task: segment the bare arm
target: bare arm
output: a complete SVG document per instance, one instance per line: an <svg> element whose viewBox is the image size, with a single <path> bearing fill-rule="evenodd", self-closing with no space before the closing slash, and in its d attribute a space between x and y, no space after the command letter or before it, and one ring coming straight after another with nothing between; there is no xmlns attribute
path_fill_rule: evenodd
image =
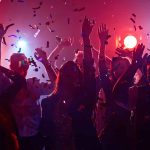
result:
<svg viewBox="0 0 150 150"><path fill-rule="evenodd" d="M132 84L133 78L137 70L142 64L143 60L142 61L142 56L145 46L143 44L139 44L137 47L136 51L134 52L133 57L132 63L131 65L127 70L117 81L113 88L113 94L116 98L117 100L119 94L120 96L122 93L122 91L128 93L128 89Z"/></svg>
<svg viewBox="0 0 150 150"><path fill-rule="evenodd" d="M107 100L110 100L111 95L112 91L111 81L110 81L108 73L108 69L106 65L106 59L105 50L108 38L111 37L108 34L108 29L106 29L106 25L102 24L99 28L98 30L98 34L100 42L99 57L99 69L101 84L103 85L101 85L104 90L106 97Z"/></svg>
<svg viewBox="0 0 150 150"><path fill-rule="evenodd" d="M56 74L51 65L48 61L47 57L46 52L41 49L42 48L38 48L34 50L36 51L34 55L37 60L41 62L44 66L47 72L49 78L53 84L54 84L54 83L56 79Z"/></svg>
<svg viewBox="0 0 150 150"><path fill-rule="evenodd" d="M55 47L53 51L52 49L52 51L48 57L49 58L47 58L50 63L51 63L53 68L55 67L54 63L55 64L60 53L64 48L72 45L71 39L65 39L61 41L56 47L56 49Z"/></svg>
<svg viewBox="0 0 150 150"><path fill-rule="evenodd" d="M90 41L90 35L92 31L94 25L94 21L90 20L89 19L85 17L82 27L82 35L84 47L84 52L83 65L84 75L83 73L84 81L84 85L85 91L87 95L85 102L85 105L87 109L91 112L92 111L94 106L96 102L96 84L95 75L94 60L92 56L92 47Z"/></svg>
<svg viewBox="0 0 150 150"><path fill-rule="evenodd" d="M4 30L3 24L0 24L0 66L1 64L1 46L2 40L7 31L10 27L14 25L15 24L11 24L7 25L5 29Z"/></svg>

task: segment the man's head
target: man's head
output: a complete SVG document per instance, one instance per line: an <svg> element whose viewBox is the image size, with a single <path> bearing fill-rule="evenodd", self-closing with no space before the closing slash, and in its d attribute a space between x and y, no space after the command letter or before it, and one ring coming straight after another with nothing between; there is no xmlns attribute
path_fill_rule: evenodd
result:
<svg viewBox="0 0 150 150"><path fill-rule="evenodd" d="M10 58L10 69L18 73L24 77L26 77L29 66L27 58L23 53L13 53Z"/></svg>

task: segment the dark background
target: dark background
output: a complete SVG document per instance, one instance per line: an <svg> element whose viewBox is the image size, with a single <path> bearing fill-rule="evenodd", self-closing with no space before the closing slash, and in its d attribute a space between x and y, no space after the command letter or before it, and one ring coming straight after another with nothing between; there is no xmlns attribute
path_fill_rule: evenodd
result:
<svg viewBox="0 0 150 150"><path fill-rule="evenodd" d="M65 0L21 0L24 2L19 2L19 0L13 0L13 2L10 0L1 0L0 5L0 23L3 23L5 26L11 23L15 23L15 25L9 29L5 36L7 45L2 44L2 65L9 67L9 62L5 59L10 57L13 52L17 52L19 48L11 45L12 44L16 44L20 37L27 42L27 47L21 50L29 57L33 55L34 49L38 47L42 47L47 52L48 56L53 48L54 49L57 44L55 36L59 36L63 38L67 38L70 37L73 41L72 47L68 47L62 52L59 60L58 65L62 64L64 58L65 56L65 61L73 59L74 54L74 50L78 49L82 49L81 27L84 16L94 19L96 22L93 32L91 36L91 40L94 47L98 49L99 45L99 42L97 34L97 30L98 26L102 23L106 23L112 37L109 41L106 52L109 57L113 56L116 46L116 42L120 36L122 42L125 36L131 34L135 36L139 42L143 42L146 46L146 49L150 47L150 40L149 36L150 30L150 0ZM32 66L28 76L37 76L43 80L42 76L41 74L45 71L41 68L38 72L34 72ZM37 29L31 29L29 26L30 24L39 26L40 32L35 39L34 35ZM34 13L32 8L39 6L40 2L42 2L41 8L36 10L36 16L34 17ZM136 23L137 29L136 31L134 30L133 23L130 19L131 17L135 19ZM56 32L51 32L47 29L46 22L50 23L49 27L51 27ZM48 40L50 43L50 47L46 49L46 43ZM81 11L73 11L77 8L85 8ZM139 30L138 26L142 26L144 30ZM136 14L135 18L132 15L132 13ZM14 36L8 37L10 35L16 35L17 37ZM68 17L70 21L68 25ZM19 34L16 30L20 30Z"/></svg>

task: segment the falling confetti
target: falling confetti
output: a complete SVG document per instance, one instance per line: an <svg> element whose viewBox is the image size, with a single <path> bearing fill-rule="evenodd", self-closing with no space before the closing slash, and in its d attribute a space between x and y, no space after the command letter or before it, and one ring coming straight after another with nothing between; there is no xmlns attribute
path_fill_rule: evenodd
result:
<svg viewBox="0 0 150 150"><path fill-rule="evenodd" d="M134 24L134 29L136 32L136 26Z"/></svg>
<svg viewBox="0 0 150 150"><path fill-rule="evenodd" d="M58 59L59 55L57 55L53 58L56 60Z"/></svg>
<svg viewBox="0 0 150 150"><path fill-rule="evenodd" d="M10 35L7 37L13 37L17 38L17 36L15 35Z"/></svg>
<svg viewBox="0 0 150 150"><path fill-rule="evenodd" d="M46 75L42 74L42 77L45 78L45 76Z"/></svg>
<svg viewBox="0 0 150 150"><path fill-rule="evenodd" d="M49 48L49 41L47 41L46 48Z"/></svg>
<svg viewBox="0 0 150 150"><path fill-rule="evenodd" d="M35 68L34 71L37 72L38 72L38 68Z"/></svg>
<svg viewBox="0 0 150 150"><path fill-rule="evenodd" d="M6 46L7 45L6 42L5 37L3 37L3 42Z"/></svg>
<svg viewBox="0 0 150 150"><path fill-rule="evenodd" d="M6 58L5 60L9 62L10 62L10 60Z"/></svg>
<svg viewBox="0 0 150 150"><path fill-rule="evenodd" d="M75 7L74 12L80 12L86 9L84 8L86 7L82 7L80 8L76 8Z"/></svg>
<svg viewBox="0 0 150 150"><path fill-rule="evenodd" d="M132 13L132 16L135 17L136 17L136 14Z"/></svg>
<svg viewBox="0 0 150 150"><path fill-rule="evenodd" d="M58 36L56 36L56 39L59 44L62 40L62 38Z"/></svg>
<svg viewBox="0 0 150 150"><path fill-rule="evenodd" d="M28 58L28 60L29 64L34 66L37 67L37 65L33 58L31 57L32 58Z"/></svg>
<svg viewBox="0 0 150 150"><path fill-rule="evenodd" d="M67 23L70 24L70 18L67 18Z"/></svg>
<svg viewBox="0 0 150 150"><path fill-rule="evenodd" d="M19 48L18 53L22 52L21 51L21 48Z"/></svg>
<svg viewBox="0 0 150 150"><path fill-rule="evenodd" d="M132 18L129 19L134 23L135 23L135 20Z"/></svg>
<svg viewBox="0 0 150 150"><path fill-rule="evenodd" d="M35 39L37 37L40 32L40 29L38 29L36 33L34 35Z"/></svg>
<svg viewBox="0 0 150 150"><path fill-rule="evenodd" d="M139 30L143 30L143 27L142 26L138 26L139 28Z"/></svg>

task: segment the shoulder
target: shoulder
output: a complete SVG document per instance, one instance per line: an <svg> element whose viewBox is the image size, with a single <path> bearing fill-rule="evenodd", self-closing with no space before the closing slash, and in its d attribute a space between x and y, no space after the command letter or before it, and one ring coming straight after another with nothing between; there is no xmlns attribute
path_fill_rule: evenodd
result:
<svg viewBox="0 0 150 150"><path fill-rule="evenodd" d="M48 106L52 105L51 106L55 104L58 98L58 96L56 94L52 93L52 94L48 96L48 97L43 99L41 103L42 108L43 107Z"/></svg>

